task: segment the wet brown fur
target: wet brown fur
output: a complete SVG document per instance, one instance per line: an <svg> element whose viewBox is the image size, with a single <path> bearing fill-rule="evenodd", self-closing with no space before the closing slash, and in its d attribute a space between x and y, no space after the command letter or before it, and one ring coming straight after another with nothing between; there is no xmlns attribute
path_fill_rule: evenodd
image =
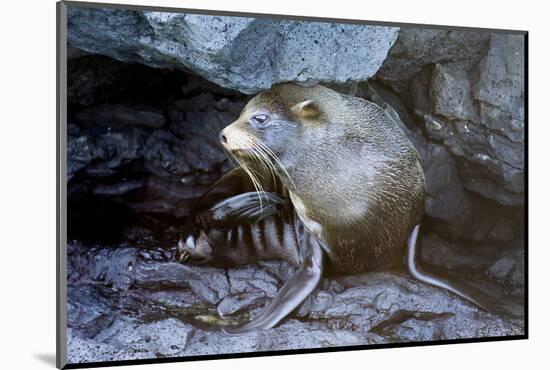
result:
<svg viewBox="0 0 550 370"><path fill-rule="evenodd" d="M408 237L414 226L421 221L424 203L424 176L418 154L403 132L386 112L376 105L366 100L341 94L319 85L307 87L286 83L274 86L270 91L259 94L248 103L238 120L223 130L228 142L226 146L230 152L236 148L230 145L239 137L251 136L263 141L280 159L290 178L283 171L278 171L281 180L290 193L297 213L307 226L311 219L322 226L322 238L328 246L329 259L336 270L347 273L360 273L389 266L401 257ZM258 111L268 111L297 126L284 128L284 144L262 137L262 133L249 124L250 115ZM308 112L293 109L297 104L311 99L312 104L307 105ZM252 167L258 164L246 162Z"/></svg>

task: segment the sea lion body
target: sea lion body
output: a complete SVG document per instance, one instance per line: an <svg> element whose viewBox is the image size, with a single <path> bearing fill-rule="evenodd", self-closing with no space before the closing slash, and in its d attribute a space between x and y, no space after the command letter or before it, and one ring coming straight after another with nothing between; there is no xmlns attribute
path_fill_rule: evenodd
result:
<svg viewBox="0 0 550 370"><path fill-rule="evenodd" d="M401 257L408 237L414 226L420 222L424 206L424 178L419 155L398 125L377 105L362 99L343 95L322 86L304 87L292 84L282 84L256 96L245 108L240 118L222 131L227 140L226 147L230 152L240 145L241 136L252 136L270 148L279 159L285 171L279 170L281 181L288 190L293 204L299 216L309 229L319 228L317 235L328 248L327 253L334 268L345 273L358 273L386 267ZM279 123L274 127L256 128L246 119L257 112L268 114L271 120ZM304 108L298 106L304 102L313 102Z"/></svg>

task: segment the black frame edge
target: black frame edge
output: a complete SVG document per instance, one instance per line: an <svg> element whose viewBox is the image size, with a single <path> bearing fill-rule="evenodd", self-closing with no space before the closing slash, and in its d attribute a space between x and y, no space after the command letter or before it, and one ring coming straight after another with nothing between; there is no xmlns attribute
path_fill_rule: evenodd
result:
<svg viewBox="0 0 550 370"><path fill-rule="evenodd" d="M56 367L61 369L67 365L67 319L66 304L67 300L66 247L66 198L66 166L64 162L66 158L66 144L65 140L66 130L66 86L67 64L67 6L64 1L57 1L56 6L56 231L56 348Z"/></svg>
<svg viewBox="0 0 550 370"><path fill-rule="evenodd" d="M176 357L113 361L67 364L63 369L97 368L97 367L120 366L184 362L246 358L295 355L306 354L342 352L365 350L371 350L393 348L420 347L426 346L480 343L519 340L523 340L528 339L524 333L523 335L496 337L487 337L432 341L414 342L410 342L395 344L390 343L384 344L315 348L289 350L235 353L229 354L204 355L185 357Z"/></svg>
<svg viewBox="0 0 550 370"><path fill-rule="evenodd" d="M525 264L524 281L525 298L524 305L524 328L525 338L529 340L529 97L528 99L529 91L529 32L526 32L524 36L524 69L523 92L524 126L523 127L524 132L523 153L525 164L523 178L523 182L525 187L524 192L524 213L525 211L524 218L525 222L524 231L524 264Z"/></svg>

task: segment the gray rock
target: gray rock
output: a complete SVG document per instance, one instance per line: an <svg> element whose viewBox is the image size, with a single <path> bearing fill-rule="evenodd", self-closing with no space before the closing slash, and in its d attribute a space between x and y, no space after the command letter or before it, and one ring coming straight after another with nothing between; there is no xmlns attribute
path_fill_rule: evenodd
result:
<svg viewBox="0 0 550 370"><path fill-rule="evenodd" d="M382 336L384 342L395 340L430 340L460 338L482 335L491 335L502 331L519 334L523 331L521 327L504 320L496 315L482 312L451 293L417 282L403 275L385 272L347 277L340 281L348 287L344 292L332 295L331 299L322 298L322 305L316 297L319 291L314 292L308 302L317 302L316 304L304 305L298 314L316 320L332 322L337 326L353 328L353 332L373 332ZM431 329L426 331L424 321L429 321ZM408 320L421 318L414 326ZM395 334L405 330L404 336Z"/></svg>
<svg viewBox="0 0 550 370"><path fill-rule="evenodd" d="M524 265L525 257L523 243L519 243L510 250L505 251L501 257L489 267L488 271L491 275L500 280L516 286L523 286L525 282L525 276Z"/></svg>
<svg viewBox="0 0 550 370"><path fill-rule="evenodd" d="M190 313L195 311L197 307L204 306L203 300L201 298L194 294L192 290L183 288L184 289L168 290L159 290L155 289L151 290L141 290L140 292L143 297L162 306L167 307L177 312Z"/></svg>
<svg viewBox="0 0 550 370"><path fill-rule="evenodd" d="M487 56L483 59L479 65L479 79L473 92L476 99L499 109L510 114L511 117L519 121L523 121L525 108L524 103L525 68L524 63L525 58L524 41L524 37L518 35L494 34L491 38L490 47Z"/></svg>
<svg viewBox="0 0 550 370"><path fill-rule="evenodd" d="M432 97L434 104L434 113L444 116L450 119L471 120L475 120L475 111L470 83L468 75L468 65L464 63L448 63L444 64L436 64L432 74L431 89Z"/></svg>
<svg viewBox="0 0 550 370"><path fill-rule="evenodd" d="M257 350L257 334L255 333L239 336L230 336L224 335L221 331L217 331L197 329L189 340L187 348L187 355L211 355L223 353L225 354L236 353L253 352Z"/></svg>
<svg viewBox="0 0 550 370"><path fill-rule="evenodd" d="M207 187L201 183L196 183L197 180L202 181L201 177L193 181L188 181L189 175L187 176L181 179L161 179L151 176L148 177L140 188L137 196L135 193L124 203L130 208L138 214L168 215L180 219L189 215L190 209L194 200L203 194ZM216 172L216 170L209 176L205 176L205 183L209 183ZM92 191L97 194L97 184Z"/></svg>
<svg viewBox="0 0 550 370"><path fill-rule="evenodd" d="M425 209L427 214L432 218L443 221L447 224L447 228L462 228L462 232L471 221L473 205L469 196L463 188L459 179L455 161L448 152L445 147L435 144L429 143L426 149L426 160L423 161L426 181L426 190Z"/></svg>
<svg viewBox="0 0 550 370"><path fill-rule="evenodd" d="M103 361L113 359L134 359L292 349L333 347L338 346L513 335L523 334L523 306L512 301L505 286L498 282L487 281L483 271L488 266L494 266L497 257L478 250L479 264L471 263L463 248L447 245L440 239L431 237L429 250L447 250L443 259L429 259L433 263L458 267L467 266L470 272L462 275L485 292L503 307L497 314L484 312L453 294L418 282L401 272L379 272L350 276L324 278L319 286L297 310L273 329L252 332L242 336L227 336L220 331L220 326L246 321L262 312L264 306L294 270L284 262L271 261L227 270L177 264L168 259L168 254L161 251L120 246L116 248L88 247L79 243L69 243L69 332L68 351L70 361ZM118 284L119 288L114 289L118 276L107 278L96 272L103 270L109 255L112 262L124 255L136 256L131 285ZM507 278L520 274L519 250L513 248L510 253L519 262L513 270L507 269ZM458 270L449 270L455 276Z"/></svg>
<svg viewBox="0 0 550 370"><path fill-rule="evenodd" d="M168 128L164 125L166 118L159 107L127 104L99 105L81 110L69 126L68 141L68 177L71 181L76 174L78 179L69 183L69 192L73 194L109 197L123 196L131 209L139 213L166 214L180 218L187 216L192 202L201 195L205 188L233 166L219 143L218 132L237 117L243 103L241 99L231 100L225 97L199 93L197 97L179 100L167 106L170 123Z"/></svg>
<svg viewBox="0 0 550 370"><path fill-rule="evenodd" d="M115 289L125 290L134 283L135 268L138 258L138 250L134 248L87 248L76 243L70 249L68 255L69 267L68 274L68 280L73 283L95 281L112 287Z"/></svg>
<svg viewBox="0 0 550 370"><path fill-rule="evenodd" d="M462 185L466 189L498 202L503 205L509 205L513 206L522 205L524 201L524 149L523 142L513 142L506 137L489 130L479 122L463 121L450 121L442 117L437 117L429 114L423 116L428 134L433 140L442 140L444 145L449 149L454 156L459 158L458 167Z"/></svg>
<svg viewBox="0 0 550 370"><path fill-rule="evenodd" d="M281 281L276 275L270 273L263 269L258 269L256 265L249 265L236 269L229 272L229 280L231 287L231 294L250 293L256 293L261 292L269 297L273 297L277 291Z"/></svg>
<svg viewBox="0 0 550 370"><path fill-rule="evenodd" d="M209 140L211 146L219 147L218 142L218 133L226 126L232 122L239 116L241 111L244 106L244 101L240 99L233 100L208 93L199 93L198 95L175 101L174 106L170 111L171 119L170 130L177 136L184 139L199 136L206 136ZM205 129L205 126L209 128L208 133Z"/></svg>
<svg viewBox="0 0 550 370"><path fill-rule="evenodd" d="M107 100L115 96L122 89L121 82L125 80L128 75L128 66L105 56L89 56L88 54L77 49L71 48L71 50L76 51L73 58L69 59L67 63L67 100L71 103L75 103L87 106L99 102Z"/></svg>
<svg viewBox="0 0 550 370"><path fill-rule="evenodd" d="M187 14L68 7L68 39L71 46L91 53L106 55L125 62L137 62L159 68L176 68L190 71L222 86L249 93L269 88L273 84L285 81L308 82L314 81L331 82L365 81L376 73L397 37L398 28L389 27L281 20L261 18L230 17Z"/></svg>
<svg viewBox="0 0 550 370"><path fill-rule="evenodd" d="M146 162L146 168L158 177L167 178L191 172L195 166L203 170L207 170L212 162L213 157L207 155L211 153L216 153L216 151L204 146L200 143L186 142L178 138L170 132L157 130L148 137L145 145L146 147L144 155ZM205 160L201 161L199 159L202 155L206 156ZM185 158L189 160L177 160L177 158Z"/></svg>
<svg viewBox="0 0 550 370"><path fill-rule="evenodd" d="M114 184L104 183L99 183L93 186L92 191L93 194L96 195L108 197L115 197L125 195L134 191L140 189L145 186L145 181L141 179L130 179L128 180L122 180Z"/></svg>
<svg viewBox="0 0 550 370"><path fill-rule="evenodd" d="M523 120L514 119L511 114L492 105L480 101L479 106L480 118L482 123L491 130L499 133L515 143L522 143L524 140L525 129Z"/></svg>
<svg viewBox="0 0 550 370"><path fill-rule="evenodd" d="M314 322L308 323L301 322L297 320L289 320L271 332L266 331L258 334L258 350L267 351L315 348L361 345L370 344L368 337L360 332L355 332L352 330L327 327L325 323L318 323Z"/></svg>
<svg viewBox="0 0 550 370"><path fill-rule="evenodd" d="M508 114L488 104L475 100L472 106L471 95L473 91L470 75L466 74L464 65L459 63L450 63L436 66L431 76L431 84L430 97L426 97L426 93L422 91L422 85L426 83L425 77L412 80L412 89L415 94L415 112L423 121L430 139L442 142L458 160L459 177L464 188L505 205L523 205L523 186L524 148L522 139L523 131L522 123ZM433 108L427 100L434 98ZM451 104L456 101L458 105ZM441 102L446 102L444 107Z"/></svg>
<svg viewBox="0 0 550 370"><path fill-rule="evenodd" d="M69 287L67 294L68 298L67 303L67 319L69 328L77 329L87 337L93 337L106 328L111 325L114 319L114 314L111 310L111 304L110 300L114 297L102 288L88 285L75 285Z"/></svg>
<svg viewBox="0 0 550 370"><path fill-rule="evenodd" d="M135 285L151 289L160 287L169 288L184 288L189 287L193 293L206 302L213 304L217 303L229 293L229 283L225 274L221 270L212 268L200 269L179 264L175 262L144 262L137 265L135 271ZM204 280L203 275L208 271L209 278Z"/></svg>
<svg viewBox="0 0 550 370"><path fill-rule="evenodd" d="M354 92L357 96L362 97L374 102L384 109L388 114L402 129L418 151L422 160L426 185L425 212L429 219L424 225L429 224L430 229L440 234L455 239L469 239L477 242L494 241L508 241L518 237L523 232L521 227L517 227L518 222L517 215L518 211L485 201L469 192L463 184L471 178L461 177L460 166L461 162L454 157L454 153L441 144L426 140L418 126L417 120L409 113L405 104L399 95L376 82L371 82L357 85ZM426 115L426 129L432 139L443 140L444 144L453 141L454 131L450 130L451 125L443 118L436 118L431 115ZM431 107L429 91L424 91L425 97L419 89L419 94L414 95L415 100L425 109ZM429 81L430 77L424 76L424 79Z"/></svg>
<svg viewBox="0 0 550 370"><path fill-rule="evenodd" d="M489 129L489 156L499 164L499 171L495 174L503 181L504 191L500 190L501 196L499 201L504 204L523 204L524 166L524 86L525 82L524 69L524 36L494 34L491 39L489 52L479 65L479 80L473 92L475 97L480 103L481 124ZM484 188L474 187L471 189L487 196L492 188Z"/></svg>
<svg viewBox="0 0 550 370"><path fill-rule="evenodd" d="M92 162L95 155L94 150L95 149L88 137L69 134L67 140L67 176L68 180L71 180L75 173L83 169ZM69 129L73 134L75 130L71 130L71 125ZM77 131L78 127L73 126Z"/></svg>
<svg viewBox="0 0 550 370"><path fill-rule="evenodd" d="M377 78L390 82L396 82L398 85L403 82L409 81L427 65L447 62L474 61L479 60L485 55L491 35L489 32L477 31L448 30L406 27L400 30L398 39L377 74Z"/></svg>
<svg viewBox="0 0 550 370"><path fill-rule="evenodd" d="M94 133L74 127L74 129L69 132L67 141L68 161L68 176L69 180L79 171L84 169L89 176L100 177L106 177L115 174L117 169L143 156L147 133L141 129L136 127L120 128L111 129L107 128L94 129Z"/></svg>
<svg viewBox="0 0 550 370"><path fill-rule="evenodd" d="M82 125L101 125L113 127L131 125L159 128L165 124L166 119L162 111L154 107L135 105L109 104L108 103L100 105L80 111L76 116L78 123Z"/></svg>
<svg viewBox="0 0 550 370"><path fill-rule="evenodd" d="M524 147L523 143L524 123L524 54L523 35L517 35L464 31L454 31L403 28L400 32L398 39L375 78L389 85L409 103L409 111L414 112L422 121L430 140L442 143L458 161L459 176L463 187L467 190L496 201L502 205L521 206L523 202Z"/></svg>
<svg viewBox="0 0 550 370"><path fill-rule="evenodd" d="M77 363L94 362L117 361L142 358L137 354L130 350L126 349L121 349L111 345L95 341L80 335L77 331L69 328L67 332L67 362L77 364Z"/></svg>
<svg viewBox="0 0 550 370"><path fill-rule="evenodd" d="M472 246L471 243L457 242L453 242L446 240L435 234L423 234L421 240L421 259L426 262L438 266L442 266L446 268L479 269L485 270L491 266L499 257L499 250L490 244L484 245L478 245Z"/></svg>
<svg viewBox="0 0 550 370"><path fill-rule="evenodd" d="M119 348L132 353L131 358L144 358L173 357L182 355L184 353L188 338L193 330L192 326L182 323L175 319L167 319L151 323L137 323L129 321L119 320L115 322L108 328L96 336L93 340L101 343L105 343L114 347Z"/></svg>
<svg viewBox="0 0 550 370"><path fill-rule="evenodd" d="M510 274L512 270L515 266L517 261L509 257L503 257L494 263L488 271L496 277L502 279L506 278Z"/></svg>

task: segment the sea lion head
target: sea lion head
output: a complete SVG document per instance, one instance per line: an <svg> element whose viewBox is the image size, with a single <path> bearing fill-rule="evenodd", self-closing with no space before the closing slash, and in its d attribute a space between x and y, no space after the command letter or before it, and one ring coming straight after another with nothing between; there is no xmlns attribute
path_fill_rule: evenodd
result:
<svg viewBox="0 0 550 370"><path fill-rule="evenodd" d="M271 90L260 93L250 100L236 120L221 131L220 140L224 147L239 163L248 173L262 171L262 167L268 171L273 170L280 175L288 175L286 170L293 167L307 148L315 146L317 127L319 132L323 123L323 113L320 107L319 94L319 89L329 90L321 86L305 87L290 83L285 83L273 86Z"/></svg>

